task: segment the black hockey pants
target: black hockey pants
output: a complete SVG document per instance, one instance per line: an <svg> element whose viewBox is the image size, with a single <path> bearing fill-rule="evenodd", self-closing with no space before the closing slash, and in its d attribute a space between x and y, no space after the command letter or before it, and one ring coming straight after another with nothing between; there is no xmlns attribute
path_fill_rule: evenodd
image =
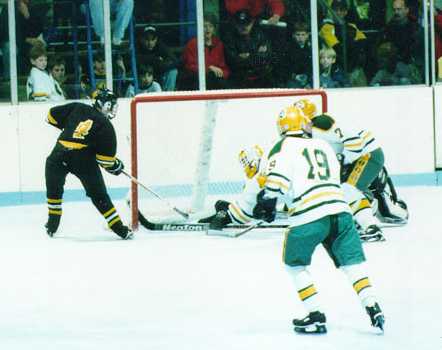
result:
<svg viewBox="0 0 442 350"><path fill-rule="evenodd" d="M47 158L46 162L45 171L47 198L56 199L61 199L63 195L65 182L67 174L71 173L77 177L81 182L86 192L86 195L91 198L92 202L102 215L114 207L108 194L104 180L96 160L94 152L86 148L79 150L75 149L71 150L57 143L51 153Z"/></svg>

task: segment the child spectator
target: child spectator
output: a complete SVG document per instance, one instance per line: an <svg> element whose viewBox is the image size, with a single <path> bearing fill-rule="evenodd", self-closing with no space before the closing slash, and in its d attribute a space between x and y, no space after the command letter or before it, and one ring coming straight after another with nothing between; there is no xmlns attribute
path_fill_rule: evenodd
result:
<svg viewBox="0 0 442 350"><path fill-rule="evenodd" d="M349 72L359 66L365 66L365 50L366 38L365 34L360 31L355 24L347 21L348 6L345 0L333 0L332 7L333 10L339 18L339 22L329 18L325 19L319 33L320 37L329 48L333 48L338 55L338 62L340 66L346 68ZM344 58L349 66L345 67L344 65ZM344 40L344 33L346 33L346 36ZM346 49L346 55L344 54Z"/></svg>
<svg viewBox="0 0 442 350"><path fill-rule="evenodd" d="M206 77L207 89L223 89L227 88L227 80L230 74L230 70L225 61L224 50L224 46L220 39L215 34L217 21L215 16L207 13L204 17L204 34L205 56ZM193 37L186 45L183 52L183 70L180 71L179 79L180 90L198 90L198 63L197 38Z"/></svg>
<svg viewBox="0 0 442 350"><path fill-rule="evenodd" d="M349 85L345 74L339 67L336 63L336 51L332 48L322 48L319 53L320 73L320 86L324 88L331 88L348 87Z"/></svg>
<svg viewBox="0 0 442 350"><path fill-rule="evenodd" d="M148 66L149 65L153 67L155 74L157 74L156 79L160 82L163 91L175 91L176 87L176 82L178 70L177 71L178 62L170 48L160 41L156 28L152 26L148 26L144 28L144 32L140 42L140 46L137 52L137 63Z"/></svg>
<svg viewBox="0 0 442 350"><path fill-rule="evenodd" d="M82 89L88 97L97 89L102 89L106 88L106 63L104 54L101 52L99 52L94 55L93 62L93 70L95 81L95 87L92 86L92 82L91 77L87 74L83 75L81 79L81 83ZM115 61L114 72L114 80L112 89L117 96L120 97L122 96L124 91L123 88L126 78L126 71L122 56L118 54L112 59Z"/></svg>
<svg viewBox="0 0 442 350"><path fill-rule="evenodd" d="M255 20L247 10L237 11L234 17L234 27L227 33L224 41L226 60L232 72L231 76L233 87L238 88L267 88L274 87L274 80L272 76L272 53L270 41L261 29L255 25Z"/></svg>
<svg viewBox="0 0 442 350"><path fill-rule="evenodd" d="M27 80L27 96L29 100L40 101L62 101L66 99L60 86L48 72L46 69L47 67L47 55L45 47L42 45L36 45L30 49L30 60L32 67Z"/></svg>
<svg viewBox="0 0 442 350"><path fill-rule="evenodd" d="M291 88L311 88L312 66L312 49L310 39L310 35L309 26L304 22L296 22L294 25L292 34L286 50L283 56L283 73L287 80L285 86Z"/></svg>
<svg viewBox="0 0 442 350"><path fill-rule="evenodd" d="M86 95L90 97L94 91L98 89L102 89L106 88L106 64L104 54L100 53L94 54L93 63L93 70L95 81L95 87L92 86L92 81L89 73L84 74L81 79L81 83L82 89Z"/></svg>
<svg viewBox="0 0 442 350"><path fill-rule="evenodd" d="M125 97L133 97L139 93L143 93L162 92L161 87L159 83L154 80L154 72L152 66L141 66L139 72L139 88L136 92L133 84L130 84L126 92Z"/></svg>

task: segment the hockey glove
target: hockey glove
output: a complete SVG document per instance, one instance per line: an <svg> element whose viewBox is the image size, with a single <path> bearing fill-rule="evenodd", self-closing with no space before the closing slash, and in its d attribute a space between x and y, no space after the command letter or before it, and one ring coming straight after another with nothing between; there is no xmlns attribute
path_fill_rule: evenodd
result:
<svg viewBox="0 0 442 350"><path fill-rule="evenodd" d="M120 159L116 158L113 165L109 167L105 168L105 170L109 173L113 175L120 175L121 173L124 169L124 165L122 161Z"/></svg>
<svg viewBox="0 0 442 350"><path fill-rule="evenodd" d="M274 222L276 215L276 208L277 198L264 198L265 191L261 191L257 197L257 203L253 210L253 217L259 220L263 220L267 222Z"/></svg>

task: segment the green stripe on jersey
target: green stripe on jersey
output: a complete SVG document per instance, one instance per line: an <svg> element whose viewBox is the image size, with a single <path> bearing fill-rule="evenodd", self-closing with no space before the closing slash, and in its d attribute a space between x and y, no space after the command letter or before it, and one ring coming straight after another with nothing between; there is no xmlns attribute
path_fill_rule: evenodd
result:
<svg viewBox="0 0 442 350"><path fill-rule="evenodd" d="M282 147L282 143L284 142L285 138L285 137L283 138L275 144L269 153L268 158L272 157L273 155L278 153L280 152Z"/></svg>

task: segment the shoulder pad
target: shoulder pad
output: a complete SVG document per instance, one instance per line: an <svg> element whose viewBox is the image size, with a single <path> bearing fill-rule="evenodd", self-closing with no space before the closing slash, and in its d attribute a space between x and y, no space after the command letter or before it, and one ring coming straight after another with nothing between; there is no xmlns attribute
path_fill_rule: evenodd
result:
<svg viewBox="0 0 442 350"><path fill-rule="evenodd" d="M322 114L320 115L315 117L312 121L312 125L315 129L316 128L326 131L330 129L334 124L335 123L334 119L330 116L326 114Z"/></svg>

